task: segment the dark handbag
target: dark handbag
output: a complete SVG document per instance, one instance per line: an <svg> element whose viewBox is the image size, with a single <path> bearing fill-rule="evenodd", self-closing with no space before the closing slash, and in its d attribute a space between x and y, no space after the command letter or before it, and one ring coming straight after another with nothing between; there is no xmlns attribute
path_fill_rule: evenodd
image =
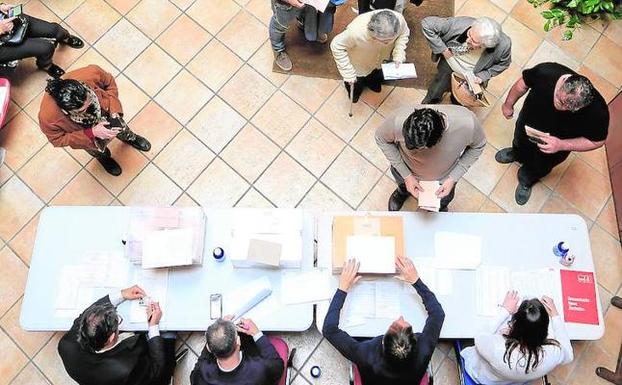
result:
<svg viewBox="0 0 622 385"><path fill-rule="evenodd" d="M18 16L13 20L14 26L13 30L9 33L0 36L0 42L4 45L18 45L22 44L25 38L26 33L28 29L29 23L28 19L22 16Z"/></svg>

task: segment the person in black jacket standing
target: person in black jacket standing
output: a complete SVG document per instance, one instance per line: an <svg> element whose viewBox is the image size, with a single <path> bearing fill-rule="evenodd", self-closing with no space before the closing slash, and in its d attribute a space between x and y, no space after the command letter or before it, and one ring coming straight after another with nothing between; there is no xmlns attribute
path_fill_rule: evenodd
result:
<svg viewBox="0 0 622 385"><path fill-rule="evenodd" d="M439 338L445 315L441 306L434 295L421 280L411 260L401 256L396 259L396 264L401 274L399 278L412 285L422 299L429 316L421 333L413 333L411 325L401 317L392 323L385 334L365 341L358 341L339 328L340 311L345 301L348 291L361 277L357 275L359 264L351 259L344 266L340 279L339 287L332 300L324 322L322 332L325 338L343 355L358 366L363 385L414 385L419 384L425 373Z"/></svg>
<svg viewBox="0 0 622 385"><path fill-rule="evenodd" d="M157 302L151 303L147 310L149 329L148 336L143 333L119 332L119 325L123 321L115 307L125 300L133 300L143 298L146 294L143 289L137 286L133 286L118 293L112 293L98 300L84 311L74 322L72 327L61 339L58 346L58 352L69 375L80 385L164 385L169 383L174 371L175 364L174 339L165 339L160 336L159 327L162 312Z"/></svg>

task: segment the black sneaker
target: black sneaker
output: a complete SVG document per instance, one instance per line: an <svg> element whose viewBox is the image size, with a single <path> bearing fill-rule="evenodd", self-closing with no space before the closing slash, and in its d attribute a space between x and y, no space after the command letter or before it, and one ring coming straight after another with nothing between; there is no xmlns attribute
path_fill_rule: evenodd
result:
<svg viewBox="0 0 622 385"><path fill-rule="evenodd" d="M388 204L388 210L391 211L398 211L400 210L407 199L409 195L410 194L404 194L399 191L399 189L396 189L391 195Z"/></svg>
<svg viewBox="0 0 622 385"><path fill-rule="evenodd" d="M512 147L507 147L509 148L504 148L498 151L495 155L495 159L498 163L505 164L511 163L515 161L515 157Z"/></svg>
<svg viewBox="0 0 622 385"><path fill-rule="evenodd" d="M78 37L74 35L69 35L68 37L61 41L61 43L65 44L71 47L71 48L78 49L84 47L84 43L83 40Z"/></svg>
<svg viewBox="0 0 622 385"><path fill-rule="evenodd" d="M527 186L520 183L517 186L515 193L515 200L518 205L525 205L528 201L530 197L532 188Z"/></svg>
<svg viewBox="0 0 622 385"><path fill-rule="evenodd" d="M61 67L60 67L55 64L52 63L48 68L44 69L48 74L54 78L59 78L66 73L65 72Z"/></svg>
<svg viewBox="0 0 622 385"><path fill-rule="evenodd" d="M123 141L126 143L130 145L140 151L146 152L150 150L151 149L151 145L149 141L145 138L139 135L135 134L135 138L133 140L129 141Z"/></svg>
<svg viewBox="0 0 622 385"><path fill-rule="evenodd" d="M108 154L106 155L108 156L104 155L96 157L97 160L108 173L114 176L118 176L122 174L122 170L119 164Z"/></svg>

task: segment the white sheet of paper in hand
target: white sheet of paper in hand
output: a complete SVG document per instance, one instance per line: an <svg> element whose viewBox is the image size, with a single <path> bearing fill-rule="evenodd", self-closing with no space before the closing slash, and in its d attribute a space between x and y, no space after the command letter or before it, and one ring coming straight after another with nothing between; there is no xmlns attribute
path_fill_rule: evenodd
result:
<svg viewBox="0 0 622 385"><path fill-rule="evenodd" d="M330 0L303 0L302 2L304 3L312 6L317 10L323 13L324 13L328 5L329 1Z"/></svg>
<svg viewBox="0 0 622 385"><path fill-rule="evenodd" d="M334 289L331 284L331 276L321 271L311 271L307 272L296 272L286 273L282 276L281 283L281 299L283 304L314 303L330 300L334 293Z"/></svg>
<svg viewBox="0 0 622 385"><path fill-rule="evenodd" d="M481 263L481 237L467 234L440 231L435 233L434 241L435 247L435 267L443 269L463 269L472 270L477 268Z"/></svg>
<svg viewBox="0 0 622 385"><path fill-rule="evenodd" d="M390 274L395 273L395 238L388 236L374 236L352 235L347 237L346 244L346 255L347 259L355 259L360 262L359 273L367 273Z"/></svg>
<svg viewBox="0 0 622 385"><path fill-rule="evenodd" d="M153 268L173 266L188 265L192 263L193 230L189 228L181 228L179 229L170 229L146 232L143 242L142 268Z"/></svg>
<svg viewBox="0 0 622 385"><path fill-rule="evenodd" d="M150 300L159 302L159 304L162 309L166 309L166 302L168 290L168 269L136 269L134 273L134 283L144 289ZM140 301L136 300L131 301L130 310L130 322L133 323L147 322L146 306L141 305Z"/></svg>
<svg viewBox="0 0 622 385"><path fill-rule="evenodd" d="M418 181L424 191L419 191L418 201L419 207L426 210L431 211L439 211L440 207L440 198L436 197L436 192L440 187L440 181Z"/></svg>
<svg viewBox="0 0 622 385"><path fill-rule="evenodd" d="M414 63L401 63L398 68L393 61L388 63L383 63L382 66L383 75L385 80L396 80L403 79L416 78L417 75Z"/></svg>

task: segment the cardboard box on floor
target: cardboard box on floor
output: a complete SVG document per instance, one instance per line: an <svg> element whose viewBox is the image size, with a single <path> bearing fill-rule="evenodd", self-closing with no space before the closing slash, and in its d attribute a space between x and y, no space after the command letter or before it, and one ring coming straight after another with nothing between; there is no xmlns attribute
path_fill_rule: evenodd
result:
<svg viewBox="0 0 622 385"><path fill-rule="evenodd" d="M401 216L336 216L333 221L333 253L332 258L333 274L340 274L347 254L347 236L356 235L383 236L390 236L395 238L395 249L396 255L403 255L404 251L404 243L403 220Z"/></svg>

